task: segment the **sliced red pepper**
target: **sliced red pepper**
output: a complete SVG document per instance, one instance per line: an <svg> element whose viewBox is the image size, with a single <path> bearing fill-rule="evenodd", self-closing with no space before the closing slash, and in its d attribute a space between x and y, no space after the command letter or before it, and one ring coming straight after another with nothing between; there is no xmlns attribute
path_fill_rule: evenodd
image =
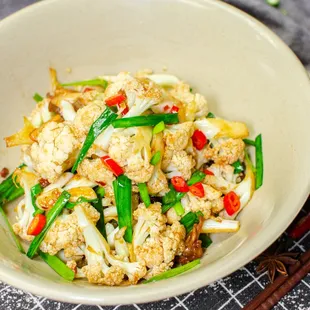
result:
<svg viewBox="0 0 310 310"><path fill-rule="evenodd" d="M289 234L289 236L295 239L301 238L302 236L310 230L310 213L307 214L307 215L300 219Z"/></svg>
<svg viewBox="0 0 310 310"><path fill-rule="evenodd" d="M176 176L171 179L171 182L176 191L181 192L188 192L189 190L189 188L186 182L183 177L177 176Z"/></svg>
<svg viewBox="0 0 310 310"><path fill-rule="evenodd" d="M129 109L127 105L126 106L121 113L122 115L126 115L129 111Z"/></svg>
<svg viewBox="0 0 310 310"><path fill-rule="evenodd" d="M178 107L174 105L173 105L170 111L172 113L178 113L179 109L179 107Z"/></svg>
<svg viewBox="0 0 310 310"><path fill-rule="evenodd" d="M33 219L28 228L27 233L29 235L37 236L37 235L41 233L46 224L46 219L45 215L41 214L36 214Z"/></svg>
<svg viewBox="0 0 310 310"><path fill-rule="evenodd" d="M192 141L194 146L197 150L202 150L207 143L208 141L206 137L203 132L199 130L195 130L192 137Z"/></svg>
<svg viewBox="0 0 310 310"><path fill-rule="evenodd" d="M124 101L126 100L126 96L123 94L119 94L115 95L105 100L106 104L106 105L110 107L111 106L118 105Z"/></svg>
<svg viewBox="0 0 310 310"><path fill-rule="evenodd" d="M206 175L213 175L214 177L214 173L211 171L207 169L205 169L204 172Z"/></svg>
<svg viewBox="0 0 310 310"><path fill-rule="evenodd" d="M170 109L169 105L165 105L164 107L164 111L168 111Z"/></svg>
<svg viewBox="0 0 310 310"><path fill-rule="evenodd" d="M236 193L232 191L225 195L223 200L224 204L224 207L228 215L230 216L237 212L240 208L240 200Z"/></svg>
<svg viewBox="0 0 310 310"><path fill-rule="evenodd" d="M201 182L198 182L193 185L189 186L189 191L194 195L198 197L203 198L205 194L203 186Z"/></svg>
<svg viewBox="0 0 310 310"><path fill-rule="evenodd" d="M101 161L117 176L124 174L124 172L122 168L111 158L109 158L111 157L107 155L102 157L101 156Z"/></svg>

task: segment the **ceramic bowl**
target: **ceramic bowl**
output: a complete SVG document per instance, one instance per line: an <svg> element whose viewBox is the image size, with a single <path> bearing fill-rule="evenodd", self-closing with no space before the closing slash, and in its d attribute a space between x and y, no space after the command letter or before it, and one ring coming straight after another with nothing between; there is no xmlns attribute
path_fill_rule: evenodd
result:
<svg viewBox="0 0 310 310"><path fill-rule="evenodd" d="M175 278L151 284L126 287L105 287L91 285L83 281L69 283L64 281L41 260L30 260L17 251L1 219L0 248L0 279L18 288L51 298L68 302L105 305L147 302L180 294L204 286L233 272L261 253L283 232L298 213L309 192L310 168L310 141L309 137L310 87L307 74L299 61L289 48L273 33L253 18L230 6L220 2L208 0L91 0L51 0L40 2L9 17L0 23L0 93L1 137L7 136L22 127L22 116L27 115L34 106L32 96L35 92L44 93L49 89L48 66L56 68L62 81L90 78L101 74L114 74L120 71L136 71L143 68L151 68L160 73L163 68L185 80L207 97L211 111L225 118L247 122L253 138L258 132L263 134L265 165L265 179L263 187L256 192L252 200L240 216L241 228L237 234L223 236L209 248L199 268ZM6 149L3 142L1 148L0 167L15 168L19 159L19 149ZM72 68L72 73L67 73L66 68Z"/></svg>

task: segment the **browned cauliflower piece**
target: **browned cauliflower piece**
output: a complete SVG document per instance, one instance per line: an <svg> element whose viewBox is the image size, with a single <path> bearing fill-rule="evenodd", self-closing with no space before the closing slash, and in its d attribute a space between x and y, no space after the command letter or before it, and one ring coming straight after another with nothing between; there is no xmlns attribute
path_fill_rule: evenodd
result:
<svg viewBox="0 0 310 310"><path fill-rule="evenodd" d="M195 165L195 161L192 155L187 154L186 151L174 151L171 159L168 166L164 168L164 172L166 173L167 178L171 179L172 177L177 176L181 176L186 180L190 179L192 173L192 169L193 169Z"/></svg>

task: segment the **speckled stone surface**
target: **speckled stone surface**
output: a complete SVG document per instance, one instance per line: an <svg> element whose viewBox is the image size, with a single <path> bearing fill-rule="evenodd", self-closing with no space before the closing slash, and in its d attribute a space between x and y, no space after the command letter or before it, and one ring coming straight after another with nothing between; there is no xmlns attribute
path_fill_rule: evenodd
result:
<svg viewBox="0 0 310 310"><path fill-rule="evenodd" d="M245 266L229 276L208 286L192 292L157 302L138 305L132 305L122 306L118 305L109 307L66 304L35 296L26 292L21 291L5 284L0 281L0 310L99 310L113 310L117 309L128 310L210 310L239 310L264 289L269 282L266 273L257 276L255 271L256 263L252 262ZM264 0L227 0L225 1L236 5L253 15L259 17L275 31L279 33L301 58L306 67L310 68L310 62L305 51L310 51L310 39L305 46L300 40L298 45L292 36L285 36L286 31L277 24L282 18L277 10L267 6ZM274 307L274 310L310 310L310 273L301 282ZM282 0L281 14L288 14L289 23L295 23L302 27L302 30L294 29L303 32L310 37L309 21L310 11L309 0ZM0 0L0 19L32 3L37 2L34 0ZM292 245L291 250L299 251L303 252L310 248L310 231L305 236ZM301 212L299 216L304 215L310 208L308 199L308 205ZM272 16L276 16L277 22L272 22Z"/></svg>

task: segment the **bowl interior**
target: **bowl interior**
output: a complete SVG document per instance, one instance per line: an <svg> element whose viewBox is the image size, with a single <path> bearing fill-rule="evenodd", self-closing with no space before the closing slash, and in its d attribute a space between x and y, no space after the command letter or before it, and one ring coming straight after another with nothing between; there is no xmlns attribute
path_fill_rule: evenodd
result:
<svg viewBox="0 0 310 310"><path fill-rule="evenodd" d="M150 68L160 73L166 66L169 72L188 82L208 99L211 111L222 117L247 122L253 138L260 131L263 135L265 163L265 181L263 186L240 216L241 230L233 235L215 236L217 241L208 250L199 268L179 277L153 284L116 288L92 286L82 281L67 283L61 279L41 261L31 260L18 253L7 233L4 223L0 219L0 279L23 289L59 300L92 304L111 304L144 302L179 294L210 283L232 272L252 259L267 247L288 225L300 209L309 191L310 145L308 136L310 108L309 80L300 63L288 48L272 33L258 22L241 12L225 4L209 0L164 0L136 0L132 1L120 0L49 0L28 8L0 23L0 56L2 63L0 74L0 109L1 115L0 134L3 138L22 127L22 115L27 115L35 105L32 96L35 92L44 93L49 89L48 66L56 68L62 81L90 78L99 75ZM3 142L0 149L0 167L8 167L12 169L19 163L19 149L6 149ZM72 68L72 73L67 73L67 67ZM7 208L12 214L13 206Z"/></svg>

